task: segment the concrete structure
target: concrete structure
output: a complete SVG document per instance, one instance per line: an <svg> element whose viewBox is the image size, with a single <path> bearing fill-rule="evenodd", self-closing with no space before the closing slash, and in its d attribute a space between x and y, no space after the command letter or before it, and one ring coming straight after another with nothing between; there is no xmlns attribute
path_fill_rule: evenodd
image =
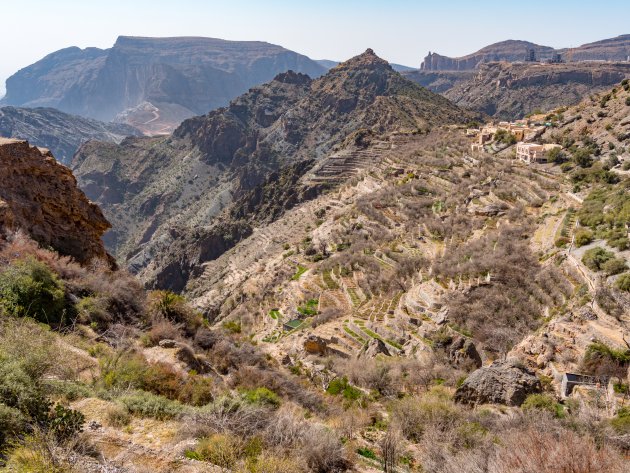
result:
<svg viewBox="0 0 630 473"><path fill-rule="evenodd" d="M534 163L542 163L547 162L547 153L553 149L560 148L562 146L555 144L548 144L540 145L542 144L518 142L516 148L516 155L518 159L529 164Z"/></svg>
<svg viewBox="0 0 630 473"><path fill-rule="evenodd" d="M562 398L568 397L572 394L574 387L579 386L597 387L606 386L608 382L608 380L592 376L572 373L565 373L562 378L561 387L561 394Z"/></svg>

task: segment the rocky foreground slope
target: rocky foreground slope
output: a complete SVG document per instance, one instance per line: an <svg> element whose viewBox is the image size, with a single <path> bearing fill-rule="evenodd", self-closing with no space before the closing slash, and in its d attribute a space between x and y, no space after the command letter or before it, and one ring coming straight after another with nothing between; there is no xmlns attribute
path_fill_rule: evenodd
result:
<svg viewBox="0 0 630 473"><path fill-rule="evenodd" d="M0 228L3 233L21 230L43 246L50 247L63 255L71 256L81 263L86 263L95 258L109 260L101 239L102 235L110 226L99 208L88 200L78 186L75 178L68 168L58 163L49 151L35 147L24 141L0 138Z"/></svg>
<svg viewBox="0 0 630 473"><path fill-rule="evenodd" d="M128 136L142 136L140 131L126 124L106 123L73 115L67 114L51 108L17 108L8 106L0 108L0 137L21 139L29 141L33 145L50 149L56 159L65 164L69 164L74 154L81 144L89 140L118 143Z"/></svg>
<svg viewBox="0 0 630 473"><path fill-rule="evenodd" d="M105 121L118 120L135 126L150 134L162 134L170 132L184 119L223 106L253 86L271 80L275 75L290 69L317 77L326 69L306 57L278 46L261 42L243 42L206 38L146 38L121 36L111 49L88 48L83 50L75 47L54 52L36 63L19 71L7 80L6 95L0 104L27 107L54 107L66 112Z"/></svg>
<svg viewBox="0 0 630 473"><path fill-rule="evenodd" d="M75 156L73 168L85 193L101 205L114 227L106 237L106 242L122 261L127 261L136 271L144 272L150 284L181 290L192 272L199 271L201 263L217 256L251 232L250 209L263 204L265 186L277 188L298 178L317 162L321 164L337 150L365 146L378 135L394 132L423 132L440 124L461 122L469 116L445 99L403 78L384 61L369 51L334 68L321 78L314 80L303 74L292 72L281 74L269 83L252 89L225 108L185 121L169 138L129 138L118 146L88 142ZM318 184L312 182L302 190L289 189L294 195L289 200L279 194L266 205L277 209L260 211L271 217L285 206L292 206Z"/></svg>

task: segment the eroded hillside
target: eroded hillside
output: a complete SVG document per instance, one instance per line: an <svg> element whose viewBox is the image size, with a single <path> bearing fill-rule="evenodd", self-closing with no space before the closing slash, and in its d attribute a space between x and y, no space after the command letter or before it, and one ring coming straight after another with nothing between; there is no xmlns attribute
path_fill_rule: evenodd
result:
<svg viewBox="0 0 630 473"><path fill-rule="evenodd" d="M86 193L99 200L121 229L142 228L143 242L128 258L145 282L163 289L145 290L139 278L101 264L87 264L90 247L76 245L75 261L38 245L7 218L0 222L0 469L9 472L156 472L321 473L325 472L548 473L559 471L621 473L628 469L630 370L629 138L630 82L574 107L549 111L533 141L556 145L546 164L516 160L515 137L500 129L472 155L465 113L405 81L369 51L317 81L288 73L238 99L228 108L191 121L171 138L128 138L121 146L88 144L77 161ZM67 221L82 225L85 208L95 211L88 223L101 232L104 220L74 185L71 174L47 154L20 142L1 164L15 183L5 209L41 209L42 193L21 193L56 170L74 201L44 216L44 232L72 238L77 231ZM221 192L227 200L212 213L202 200ZM165 220L142 221L163 212ZM44 195L56 195L52 184Z"/></svg>
<svg viewBox="0 0 630 473"><path fill-rule="evenodd" d="M375 137L388 132L423 132L440 124L461 122L472 116L460 110L445 99L403 78L384 61L369 51L334 68L321 78L313 80L304 75L291 72L280 75L270 83L253 89L224 108L184 122L170 138L127 139L119 146L88 143L75 156L73 168L88 196L101 205L113 225L113 231L106 236L106 242L121 260L125 260L151 284L181 291L190 275L200 272L202 263L214 259L252 231L249 213L239 209L245 199L255 206L255 198L274 173L294 164L299 168L298 177L316 162L324 162L336 153L363 148ZM312 190L297 191L296 196L316 193L320 185L311 182ZM278 207L294 205L300 198L278 202Z"/></svg>

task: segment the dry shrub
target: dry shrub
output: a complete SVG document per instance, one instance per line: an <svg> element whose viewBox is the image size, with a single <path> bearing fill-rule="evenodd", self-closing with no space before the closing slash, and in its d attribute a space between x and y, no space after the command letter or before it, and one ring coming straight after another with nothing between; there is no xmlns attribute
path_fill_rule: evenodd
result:
<svg viewBox="0 0 630 473"><path fill-rule="evenodd" d="M302 456L305 460L308 467L314 473L327 473L344 472L353 466L343 445L334 433L321 426L312 426L305 435L304 442L302 449Z"/></svg>
<svg viewBox="0 0 630 473"><path fill-rule="evenodd" d="M297 403L310 410L319 411L324 408L321 396L309 390L307 386L299 382L293 376L289 376L279 371L271 369L263 369L253 366L243 366L233 373L229 383L233 386L249 389L255 389L260 387L264 387L280 395L285 396Z"/></svg>
<svg viewBox="0 0 630 473"><path fill-rule="evenodd" d="M336 428L342 436L344 438L348 440L353 440L359 432L369 425L371 420L368 411L362 408L353 407L340 414L336 421Z"/></svg>
<svg viewBox="0 0 630 473"><path fill-rule="evenodd" d="M249 437L265 430L272 421L273 411L268 408L248 404L237 398L225 397L220 397L209 404L200 408L190 411L185 415L179 435L184 438L199 437L206 437L216 433L230 433L243 437Z"/></svg>
<svg viewBox="0 0 630 473"><path fill-rule="evenodd" d="M256 459L240 465L233 471L236 473L300 473L304 472L304 468L302 462L285 454L275 455L265 452Z"/></svg>
<svg viewBox="0 0 630 473"><path fill-rule="evenodd" d="M337 319L343 315L342 311L336 307L327 307L314 316L312 323L312 327L314 328L318 326L318 325L322 325L330 321Z"/></svg>
<svg viewBox="0 0 630 473"><path fill-rule="evenodd" d="M232 469L244 454L245 445L242 439L236 436L225 433L220 434L215 434L207 438L201 439L193 452L187 455L198 460L206 461L223 468L227 468Z"/></svg>
<svg viewBox="0 0 630 473"><path fill-rule="evenodd" d="M142 341L145 346L149 347L158 345L161 340L182 340L182 335L179 327L169 320L165 319L153 321L151 328L142 338Z"/></svg>
<svg viewBox="0 0 630 473"><path fill-rule="evenodd" d="M177 325L181 326L188 336L193 336L197 330L202 325L203 321L201 314L188 305L184 297L169 291L161 290L150 291L147 297L147 308L149 315L153 321L161 321L165 319Z"/></svg>
<svg viewBox="0 0 630 473"><path fill-rule="evenodd" d="M444 388L436 386L419 398L415 397L407 397L394 402L392 408L392 423L396 425L405 437L414 441L420 441L427 430L439 431L446 441L450 433L458 427L464 418L462 408L453 402L450 395Z"/></svg>
<svg viewBox="0 0 630 473"><path fill-rule="evenodd" d="M296 407L282 406L275 414L273 418L264 432L264 437L267 443L278 448L288 449L298 444L304 437L308 429L308 423L303 419L303 415Z"/></svg>
<svg viewBox="0 0 630 473"><path fill-rule="evenodd" d="M615 450L605 445L598 447L592 438L582 435L570 430L551 431L542 429L534 424L525 429L512 430L505 434L500 446L496 450L489 463L489 473L496 473L510 472L515 473L620 473L627 470L627 464Z"/></svg>

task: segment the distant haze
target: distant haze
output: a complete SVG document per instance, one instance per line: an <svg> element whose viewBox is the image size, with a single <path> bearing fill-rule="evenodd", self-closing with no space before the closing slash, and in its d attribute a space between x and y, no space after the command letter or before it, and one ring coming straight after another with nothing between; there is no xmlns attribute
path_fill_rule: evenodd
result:
<svg viewBox="0 0 630 473"><path fill-rule="evenodd" d="M371 47L381 56L392 62L417 67L429 50L452 56L465 55L491 43L507 39L521 39L556 47L568 47L629 33L630 3L625 0L601 0L597 2L532 0L524 3L489 0L482 2L456 0L437 2L413 0L321 0L317 2L233 0L229 1L201 0L115 0L86 2L77 0L23 0L19 2L3 2L0 12L3 21L0 30L0 96L4 94L4 82L9 75L54 51L69 46L109 48L119 35L149 36L203 36L237 40L259 40L281 45L315 59L344 60Z"/></svg>

